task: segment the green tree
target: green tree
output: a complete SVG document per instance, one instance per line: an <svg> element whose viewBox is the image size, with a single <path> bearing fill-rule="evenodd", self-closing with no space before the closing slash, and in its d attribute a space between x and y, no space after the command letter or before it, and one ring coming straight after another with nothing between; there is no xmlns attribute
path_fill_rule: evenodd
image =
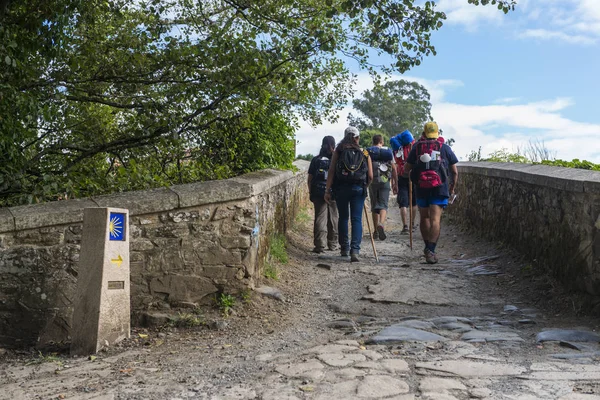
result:
<svg viewBox="0 0 600 400"><path fill-rule="evenodd" d="M426 88L417 83L402 80L388 81L383 84L376 84L372 90L365 90L362 98L353 100L353 107L361 113L360 117L349 116L349 121L364 129L371 128L385 132L389 137L408 129L416 136L420 134L426 122L432 120L430 96Z"/></svg>
<svg viewBox="0 0 600 400"><path fill-rule="evenodd" d="M314 157L314 155L309 153L304 155L300 154L296 156L296 159L301 160L312 161L312 160Z"/></svg>
<svg viewBox="0 0 600 400"><path fill-rule="evenodd" d="M334 117L351 92L352 78L341 57L351 57L369 71L404 72L435 52L429 35L442 26L445 15L435 9L435 2L407 0L267 0L259 2L244 0L45 0L0 0L0 204L12 204L149 187L193 180L222 178L264 167L290 168L293 157L293 134L298 115L315 124ZM392 55L394 61L386 65L370 65L370 51ZM481 0L482 4L496 4L506 12L515 6L513 1ZM481 1L467 0L476 5Z"/></svg>
<svg viewBox="0 0 600 400"><path fill-rule="evenodd" d="M468 161L482 161L483 159L481 153L481 146L480 146L477 151L473 150L467 155Z"/></svg>
<svg viewBox="0 0 600 400"><path fill-rule="evenodd" d="M504 162L525 163L530 163L530 161L523 155L518 152L514 153L509 152L507 148L503 148L493 152L489 154L487 158L481 160L483 161L498 162Z"/></svg>
<svg viewBox="0 0 600 400"><path fill-rule="evenodd" d="M378 135L382 135L384 143L384 146L389 146L389 142L390 136L385 132L381 130L368 128L360 131L359 145L363 148L371 147L373 144L373 136Z"/></svg>

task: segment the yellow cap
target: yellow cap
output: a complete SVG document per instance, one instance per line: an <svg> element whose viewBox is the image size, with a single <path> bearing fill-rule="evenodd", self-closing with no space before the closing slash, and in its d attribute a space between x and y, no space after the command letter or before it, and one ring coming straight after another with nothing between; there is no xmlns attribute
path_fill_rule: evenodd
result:
<svg viewBox="0 0 600 400"><path fill-rule="evenodd" d="M423 132L426 138L431 139L437 139L439 135L439 131L438 126L436 122L427 122L424 127L424 131Z"/></svg>

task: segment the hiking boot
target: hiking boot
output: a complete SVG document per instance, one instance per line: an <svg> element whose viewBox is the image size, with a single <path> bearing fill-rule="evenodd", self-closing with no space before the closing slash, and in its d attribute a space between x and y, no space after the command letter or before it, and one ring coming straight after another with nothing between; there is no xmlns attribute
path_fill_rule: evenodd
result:
<svg viewBox="0 0 600 400"><path fill-rule="evenodd" d="M349 251L347 250L342 249L340 253L341 257L348 257L349 255Z"/></svg>
<svg viewBox="0 0 600 400"><path fill-rule="evenodd" d="M379 240L380 236L379 238L379 233L376 229L372 234L374 240Z"/></svg>
<svg viewBox="0 0 600 400"><path fill-rule="evenodd" d="M324 248L318 247L314 247L312 251L314 253L315 253L319 254L324 252Z"/></svg>
<svg viewBox="0 0 600 400"><path fill-rule="evenodd" d="M339 248L338 247L337 245L332 245L334 244L328 246L328 248L329 251L335 251Z"/></svg>
<svg viewBox="0 0 600 400"><path fill-rule="evenodd" d="M401 233L401 234L406 235L409 233L408 226L406 225L404 225L402 230Z"/></svg>
<svg viewBox="0 0 600 400"><path fill-rule="evenodd" d="M380 240L384 241L387 237L385 233L385 231L383 225L378 225L377 230L376 230L378 234Z"/></svg>
<svg viewBox="0 0 600 400"><path fill-rule="evenodd" d="M351 262L358 262L359 260L358 253L352 253L350 254L351 260Z"/></svg>
<svg viewBox="0 0 600 400"><path fill-rule="evenodd" d="M424 253L426 261L429 264L436 264L438 261L437 257L435 254L435 253L428 249L425 249Z"/></svg>

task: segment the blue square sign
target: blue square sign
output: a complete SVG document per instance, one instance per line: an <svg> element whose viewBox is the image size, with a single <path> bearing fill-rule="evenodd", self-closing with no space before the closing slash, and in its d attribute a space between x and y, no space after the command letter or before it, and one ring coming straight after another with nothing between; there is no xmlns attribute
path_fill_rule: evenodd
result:
<svg viewBox="0 0 600 400"><path fill-rule="evenodd" d="M125 234L126 218L125 214L121 213L110 213L109 232L109 240L114 241L125 241Z"/></svg>

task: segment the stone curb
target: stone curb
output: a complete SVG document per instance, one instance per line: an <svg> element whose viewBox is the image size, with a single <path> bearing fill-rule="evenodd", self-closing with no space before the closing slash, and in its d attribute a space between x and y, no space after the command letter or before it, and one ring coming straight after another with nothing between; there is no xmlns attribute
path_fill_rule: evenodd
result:
<svg viewBox="0 0 600 400"><path fill-rule="evenodd" d="M463 173L510 179L536 185L574 192L596 193L600 193L600 172L587 170L552 166L515 163L487 162L462 162L458 164L459 174Z"/></svg>
<svg viewBox="0 0 600 400"><path fill-rule="evenodd" d="M286 171L269 169L250 173L237 177L219 181L208 181L148 190L113 194L91 198L49 202L40 204L20 206L0 209L0 233L4 233L51 226L80 223L83 221L83 209L91 207L117 207L129 209L130 216L135 216L203 205L244 199L259 195L273 187L293 178L299 173L303 174L308 170L309 162L302 160L297 160L294 164L299 172Z"/></svg>
<svg viewBox="0 0 600 400"><path fill-rule="evenodd" d="M0 208L0 232L7 232L14 231L15 229L15 219L13 215L10 210L11 209L5 208Z"/></svg>

